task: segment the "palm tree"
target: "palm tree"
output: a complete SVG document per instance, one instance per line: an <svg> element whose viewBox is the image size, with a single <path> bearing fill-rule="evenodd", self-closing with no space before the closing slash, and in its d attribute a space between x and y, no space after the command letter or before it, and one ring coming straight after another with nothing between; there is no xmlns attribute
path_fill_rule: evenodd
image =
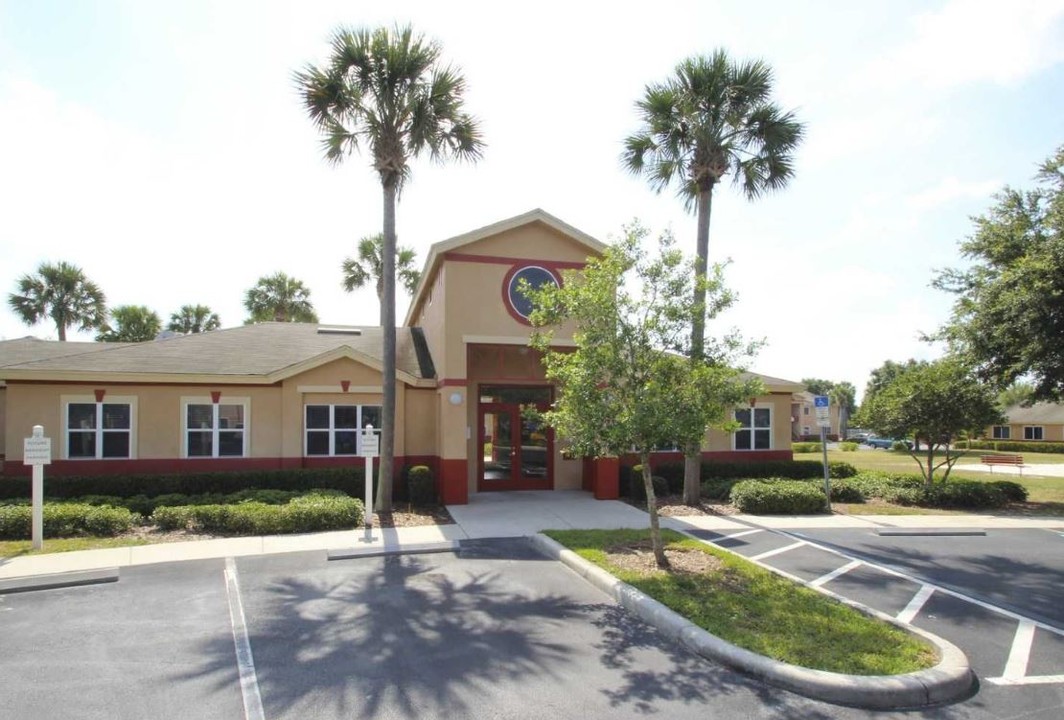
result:
<svg viewBox="0 0 1064 720"><path fill-rule="evenodd" d="M373 279L380 306L380 323L384 325L383 253L384 235L379 234L363 237L358 243L358 260L350 257L344 259L342 265L344 289L348 292L364 287ZM409 295L413 294L420 279L420 271L413 266L416 256L414 249L399 247L396 254L395 267L398 279Z"/></svg>
<svg viewBox="0 0 1064 720"><path fill-rule="evenodd" d="M848 427L849 419L856 407L855 396L856 398L856 389L854 385L846 380L833 385L828 393L830 400L839 406L840 420L840 434L842 439L845 439L848 431Z"/></svg>
<svg viewBox="0 0 1064 720"><path fill-rule="evenodd" d="M390 511L394 462L394 429L396 389L395 324L395 271L396 249L395 208L399 192L411 174L410 161L424 153L437 162L450 158L477 160L483 149L478 122L463 110L464 78L455 68L440 65L441 47L408 27L335 30L331 40L332 53L329 62L320 68L309 64L294 76L306 110L322 134L326 160L336 165L362 145L368 150L383 191L382 316L383 352L382 434L377 509Z"/></svg>
<svg viewBox="0 0 1064 720"><path fill-rule="evenodd" d="M111 313L113 323L107 323L96 336L96 340L100 342L142 342L154 340L162 329L161 318L146 306L124 305L115 307Z"/></svg>
<svg viewBox="0 0 1064 720"><path fill-rule="evenodd" d="M274 321L279 322L318 322L318 317L309 299L310 291L301 281L288 276L281 271L273 275L261 277L253 288L246 290L244 304L249 314L248 322Z"/></svg>
<svg viewBox="0 0 1064 720"><path fill-rule="evenodd" d="M33 325L48 317L55 323L60 341L66 341L66 329L72 325L86 331L103 327L107 318L106 298L99 286L87 279L83 271L76 266L61 261L55 264L41 263L35 275L24 275L17 281L18 292L9 294L8 304L26 325Z"/></svg>
<svg viewBox="0 0 1064 720"><path fill-rule="evenodd" d="M173 332L184 334L200 333L221 328L220 317L212 311L210 307L198 304L196 305L183 305L178 312L171 314L167 329Z"/></svg>
<svg viewBox="0 0 1064 720"><path fill-rule="evenodd" d="M734 63L723 49L706 56L698 56L682 60L669 80L647 86L644 97L636 103L643 123L641 129L626 139L621 163L633 174L644 175L657 193L674 184L687 209L697 211L696 271L701 278L707 275L709 229L714 187L729 173L748 199L755 200L768 190L782 189L793 175L792 155L803 135L803 128L791 112L785 112L770 101L773 80L771 68L761 60ZM685 449L684 503L698 503L701 459L700 446L694 443ZM705 344L705 314L700 312L692 323L691 358L702 358ZM696 304L705 305L705 287L699 282L694 290Z"/></svg>

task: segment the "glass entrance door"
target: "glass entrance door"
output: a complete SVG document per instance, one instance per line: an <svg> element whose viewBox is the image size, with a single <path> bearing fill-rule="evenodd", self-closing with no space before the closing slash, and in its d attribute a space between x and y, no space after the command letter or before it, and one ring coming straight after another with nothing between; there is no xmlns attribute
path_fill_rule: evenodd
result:
<svg viewBox="0 0 1064 720"><path fill-rule="evenodd" d="M478 405L478 490L485 491L516 489L551 489L553 485L553 439L551 431L537 420L527 417L523 412L524 407L531 405L543 411L549 407L551 387L523 388L500 386L489 386L482 388Z"/></svg>

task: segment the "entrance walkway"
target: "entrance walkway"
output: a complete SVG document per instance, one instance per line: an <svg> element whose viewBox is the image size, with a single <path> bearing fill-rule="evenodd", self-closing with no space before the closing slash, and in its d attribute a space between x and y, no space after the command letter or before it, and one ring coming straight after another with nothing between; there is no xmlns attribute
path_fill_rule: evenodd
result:
<svg viewBox="0 0 1064 720"><path fill-rule="evenodd" d="M573 490L569 491L520 491L477 493L471 495L468 505L448 506L449 513L469 538L477 538L527 536L546 529L587 529L640 528L647 525L647 514L623 502L595 500L589 492Z"/></svg>

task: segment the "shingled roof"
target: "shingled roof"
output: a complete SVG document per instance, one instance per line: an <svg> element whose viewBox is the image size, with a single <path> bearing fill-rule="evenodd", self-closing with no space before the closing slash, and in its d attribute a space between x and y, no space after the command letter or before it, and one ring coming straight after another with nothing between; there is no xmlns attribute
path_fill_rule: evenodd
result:
<svg viewBox="0 0 1064 720"><path fill-rule="evenodd" d="M375 368L382 367L382 329L377 327L330 326L313 323L283 323L269 322L145 342L128 344L31 342L52 346L83 346L79 348L12 345L23 341L0 342L0 379L45 379L50 375L101 376L128 375L150 382L153 375L173 378L212 376L234 380L274 382L314 366L342 357L349 357ZM434 379L435 371L421 328L397 328L397 375L409 382Z"/></svg>

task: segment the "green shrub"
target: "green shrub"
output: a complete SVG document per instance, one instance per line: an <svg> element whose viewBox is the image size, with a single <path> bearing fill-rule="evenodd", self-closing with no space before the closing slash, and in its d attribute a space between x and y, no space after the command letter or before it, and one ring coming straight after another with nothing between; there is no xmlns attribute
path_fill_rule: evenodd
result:
<svg viewBox="0 0 1064 720"><path fill-rule="evenodd" d="M732 488L740 479L720 479L718 480L708 480L703 482L701 486L701 497L710 500L728 500Z"/></svg>
<svg viewBox="0 0 1064 720"><path fill-rule="evenodd" d="M841 452L856 452L860 444L853 442L843 442L838 445Z"/></svg>
<svg viewBox="0 0 1064 720"><path fill-rule="evenodd" d="M701 480L722 479L765 478L807 479L823 476L823 466L820 461L812 460L779 460L781 461L727 462L706 461L701 466Z"/></svg>
<svg viewBox="0 0 1064 720"><path fill-rule="evenodd" d="M932 507L970 509L999 508L1008 504L1008 500L1004 492L990 483L975 481L958 481L936 483L930 488L925 491L925 502Z"/></svg>
<svg viewBox="0 0 1064 720"><path fill-rule="evenodd" d="M1059 454L1064 453L1064 443L1056 442L1034 441L975 440L958 441L955 447L976 450L991 450L1012 453L1050 453Z"/></svg>
<svg viewBox="0 0 1064 720"><path fill-rule="evenodd" d="M858 473L857 468L850 463L838 461L833 461L829 463L829 477L835 479L845 479L855 477Z"/></svg>
<svg viewBox="0 0 1064 720"><path fill-rule="evenodd" d="M144 496L151 498L171 494L190 495L229 494L252 489L303 492L319 488L339 490L353 497L362 497L364 493L364 467L239 471L204 473L190 472L177 475L152 475L60 476L49 477L45 487L50 498L73 498L91 495L114 496L125 498ZM0 484L0 498L30 498L30 478L26 477L5 478Z"/></svg>
<svg viewBox="0 0 1064 720"><path fill-rule="evenodd" d="M1028 498L1028 491L1026 487L1019 483L1012 481L991 481L986 484L996 487L1002 493L1008 502L1026 502Z"/></svg>
<svg viewBox="0 0 1064 720"><path fill-rule="evenodd" d="M910 448L906 442L899 440L893 442L891 447L891 451L900 452L908 452Z"/></svg>
<svg viewBox="0 0 1064 720"><path fill-rule="evenodd" d="M409 500L413 505L432 505L437 503L436 485L430 468L423 465L411 467L407 475L407 485Z"/></svg>
<svg viewBox="0 0 1064 720"><path fill-rule="evenodd" d="M631 468L630 489L630 497L634 502L641 503L645 503L647 499L646 494L645 483L642 474L642 465L636 465ZM655 473L652 477L653 489L656 497L663 497L669 493L669 485L667 479Z"/></svg>
<svg viewBox="0 0 1064 720"><path fill-rule="evenodd" d="M750 480L739 482L732 488L730 496L732 502L741 512L756 514L805 514L825 512L827 505L823 490L808 482L792 481L780 478L764 480Z"/></svg>
<svg viewBox="0 0 1064 720"><path fill-rule="evenodd" d="M818 442L796 442L792 444L792 452L796 454L817 453L822 452L822 445Z"/></svg>
<svg viewBox="0 0 1064 720"><path fill-rule="evenodd" d="M830 482L830 493L832 502L847 503L864 503L866 499L860 487L848 480L841 480Z"/></svg>
<svg viewBox="0 0 1064 720"><path fill-rule="evenodd" d="M139 518L127 509L78 503L45 503L43 509L43 537L69 537L82 535L113 536L129 531ZM30 539L32 531L32 508L27 504L0 505L0 539Z"/></svg>
<svg viewBox="0 0 1064 720"><path fill-rule="evenodd" d="M361 500L337 495L313 493L294 498L284 505L274 505L253 501L248 501L233 505L195 505L158 507L150 519L164 530L184 529L222 534L276 534L351 529L362 523L364 507Z"/></svg>

